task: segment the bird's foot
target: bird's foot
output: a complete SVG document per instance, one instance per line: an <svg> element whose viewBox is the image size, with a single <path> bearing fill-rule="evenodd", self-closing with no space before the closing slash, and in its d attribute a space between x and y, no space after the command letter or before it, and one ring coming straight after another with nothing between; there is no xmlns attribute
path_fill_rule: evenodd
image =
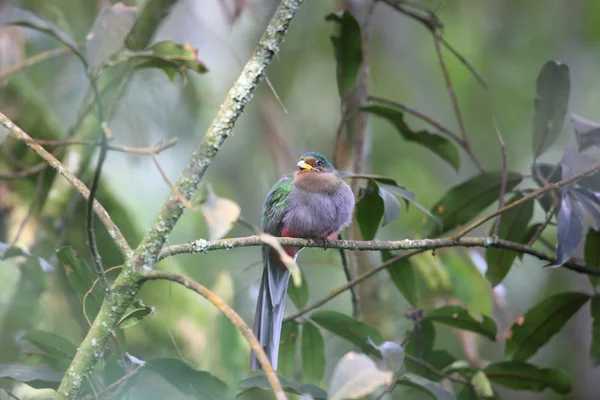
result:
<svg viewBox="0 0 600 400"><path fill-rule="evenodd" d="M309 246L313 247L316 246L316 242L313 239L309 238L307 239Z"/></svg>
<svg viewBox="0 0 600 400"><path fill-rule="evenodd" d="M328 238L323 238L323 250L328 250L331 245L330 239Z"/></svg>

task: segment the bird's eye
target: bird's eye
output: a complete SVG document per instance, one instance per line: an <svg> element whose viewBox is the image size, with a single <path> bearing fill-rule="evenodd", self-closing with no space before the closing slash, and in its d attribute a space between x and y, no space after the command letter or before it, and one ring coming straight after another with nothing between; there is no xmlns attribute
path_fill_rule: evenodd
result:
<svg viewBox="0 0 600 400"><path fill-rule="evenodd" d="M322 166L322 162L319 160L317 160L315 164L317 167L321 167Z"/></svg>

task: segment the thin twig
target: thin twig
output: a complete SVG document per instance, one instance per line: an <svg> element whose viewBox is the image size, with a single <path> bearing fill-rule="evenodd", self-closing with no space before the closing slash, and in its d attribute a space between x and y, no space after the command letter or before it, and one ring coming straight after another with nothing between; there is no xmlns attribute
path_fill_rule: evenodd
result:
<svg viewBox="0 0 600 400"><path fill-rule="evenodd" d="M460 377L455 377L446 374L432 365L428 363L424 360L414 356L410 354L405 354L405 358L413 362L417 363L426 368L433 373L439 376L450 380L457 383L470 384L470 382L464 378Z"/></svg>
<svg viewBox="0 0 600 400"><path fill-rule="evenodd" d="M501 133L496 122L495 118L493 118L493 124L499 140L502 158L502 172L500 192L498 206L498 211L504 207L504 198L506 191L508 173L507 164L507 160L506 147ZM499 231L500 224L501 218L501 214L499 214L496 219L495 224L493 230L492 236L497 236Z"/></svg>
<svg viewBox="0 0 600 400"><path fill-rule="evenodd" d="M600 169L600 161L586 170L570 177L554 183L549 184L506 206L489 215L474 222L451 237L450 240L457 240L467 233L493 218L508 210L513 208L529 200L539 196L545 193L562 187L575 182L599 171Z"/></svg>
<svg viewBox="0 0 600 400"><path fill-rule="evenodd" d="M485 81L472 65L452 46L445 40L443 36L440 35L439 38L440 42L467 68L472 75L479 83L486 90L488 87Z"/></svg>
<svg viewBox="0 0 600 400"><path fill-rule="evenodd" d="M72 49L64 48L59 48L40 53L28 58L17 64L15 64L5 69L0 71L0 83L6 79L11 75L24 70L33 66L34 65L47 60L65 55L70 53Z"/></svg>
<svg viewBox="0 0 600 400"><path fill-rule="evenodd" d="M135 147L112 145L108 145L108 150L126 153L145 155L159 154L164 151L173 147L177 144L178 138L174 137L165 142L161 141L151 147ZM33 140L40 144L57 147L82 145L83 146L89 146L100 147L102 143L90 140Z"/></svg>
<svg viewBox="0 0 600 400"><path fill-rule="evenodd" d="M48 165L46 162L42 162L35 165L25 169L18 171L14 173L0 173L0 180L16 180L23 179L29 176L39 173L48 167Z"/></svg>
<svg viewBox="0 0 600 400"><path fill-rule="evenodd" d="M173 195L175 195L182 204L187 208L194 212L201 212L200 208L197 207L190 202L177 188L170 180L167 175L158 162L156 158L155 154L151 154L151 158L159 172L164 182L168 185Z"/></svg>
<svg viewBox="0 0 600 400"><path fill-rule="evenodd" d="M528 246L532 246L541 236L544 230L550 223L555 214L559 211L560 207L560 203L557 203L550 211L546 217L545 221L537 228L534 234L529 240L527 243ZM554 247L553 250L555 250Z"/></svg>
<svg viewBox="0 0 600 400"><path fill-rule="evenodd" d="M136 374L139 370L145 366L145 364L139 364L134 368L122 377L110 385L103 389L99 392L99 395L103 395L105 392L109 391L125 382Z"/></svg>
<svg viewBox="0 0 600 400"><path fill-rule="evenodd" d="M85 318L89 326L91 326L91 322L87 314L86 306L86 302L87 298L93 291L95 287L95 286L98 282L99 278L96 278L89 289L87 290L82 299L82 310ZM107 273L116 269L122 268L122 266L116 266L108 269L104 272Z"/></svg>
<svg viewBox="0 0 600 400"><path fill-rule="evenodd" d="M466 131L455 91L445 62L440 44L440 35L435 31L432 32L434 44L436 52L450 98L459 128L462 140L464 144L465 151L467 151L479 170L484 173L485 168L477 156L472 150Z"/></svg>
<svg viewBox="0 0 600 400"><path fill-rule="evenodd" d="M0 111L0 124L9 130L12 135L18 139L22 140L43 159L69 181L70 184L76 188L84 198L88 199L89 195L89 189L75 176L65 168L63 164L47 151L3 114ZM94 211L103 223L123 255L127 258L131 255L132 251L125 238L117 226L102 205L96 199L94 202Z"/></svg>
<svg viewBox="0 0 600 400"><path fill-rule="evenodd" d="M28 210L19 227L10 245L13 246L17 244L19 238L27 223L33 214L36 205L38 201L39 194L40 194L43 182L44 176L44 172L40 172L36 181L35 192L31 199L30 204Z"/></svg>
<svg viewBox="0 0 600 400"><path fill-rule="evenodd" d="M169 272L152 270L139 272L143 280L166 280L180 284L204 297L216 307L233 323L248 342L251 348L254 352L262 367L277 399L282 400L287 399L276 374L264 350L252 331L239 315L217 295L202 285L194 281L189 279L183 275Z"/></svg>

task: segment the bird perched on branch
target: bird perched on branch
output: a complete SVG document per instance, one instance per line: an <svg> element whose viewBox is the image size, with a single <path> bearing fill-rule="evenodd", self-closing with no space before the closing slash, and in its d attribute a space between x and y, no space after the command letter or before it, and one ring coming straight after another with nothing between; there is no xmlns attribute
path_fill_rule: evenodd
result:
<svg viewBox="0 0 600 400"><path fill-rule="evenodd" d="M265 233L280 237L294 237L312 239L327 239L336 238L340 231L351 223L355 200L352 190L335 169L321 153L310 152L303 155L297 164L297 169L294 173L283 176L271 189L263 205L262 229ZM264 266L255 315L253 330L275 369L277 368L278 354L287 285L290 277L290 272L283 263L277 251L267 246L263 246L262 253ZM284 247L285 252L295 259L300 249L293 247ZM255 370L262 369L253 352L251 358L251 367Z"/></svg>

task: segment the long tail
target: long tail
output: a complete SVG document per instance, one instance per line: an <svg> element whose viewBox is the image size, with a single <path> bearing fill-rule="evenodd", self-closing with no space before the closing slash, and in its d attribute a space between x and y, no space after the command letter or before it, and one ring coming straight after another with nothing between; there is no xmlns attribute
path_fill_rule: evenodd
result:
<svg viewBox="0 0 600 400"><path fill-rule="evenodd" d="M264 266L254 320L253 331L270 360L274 369L277 369L278 355L281 330L284 311L286 292L290 276L290 272L282 263L276 252L269 248L263 248L263 260ZM255 355L252 351L250 360L252 369L257 371L262 369Z"/></svg>

